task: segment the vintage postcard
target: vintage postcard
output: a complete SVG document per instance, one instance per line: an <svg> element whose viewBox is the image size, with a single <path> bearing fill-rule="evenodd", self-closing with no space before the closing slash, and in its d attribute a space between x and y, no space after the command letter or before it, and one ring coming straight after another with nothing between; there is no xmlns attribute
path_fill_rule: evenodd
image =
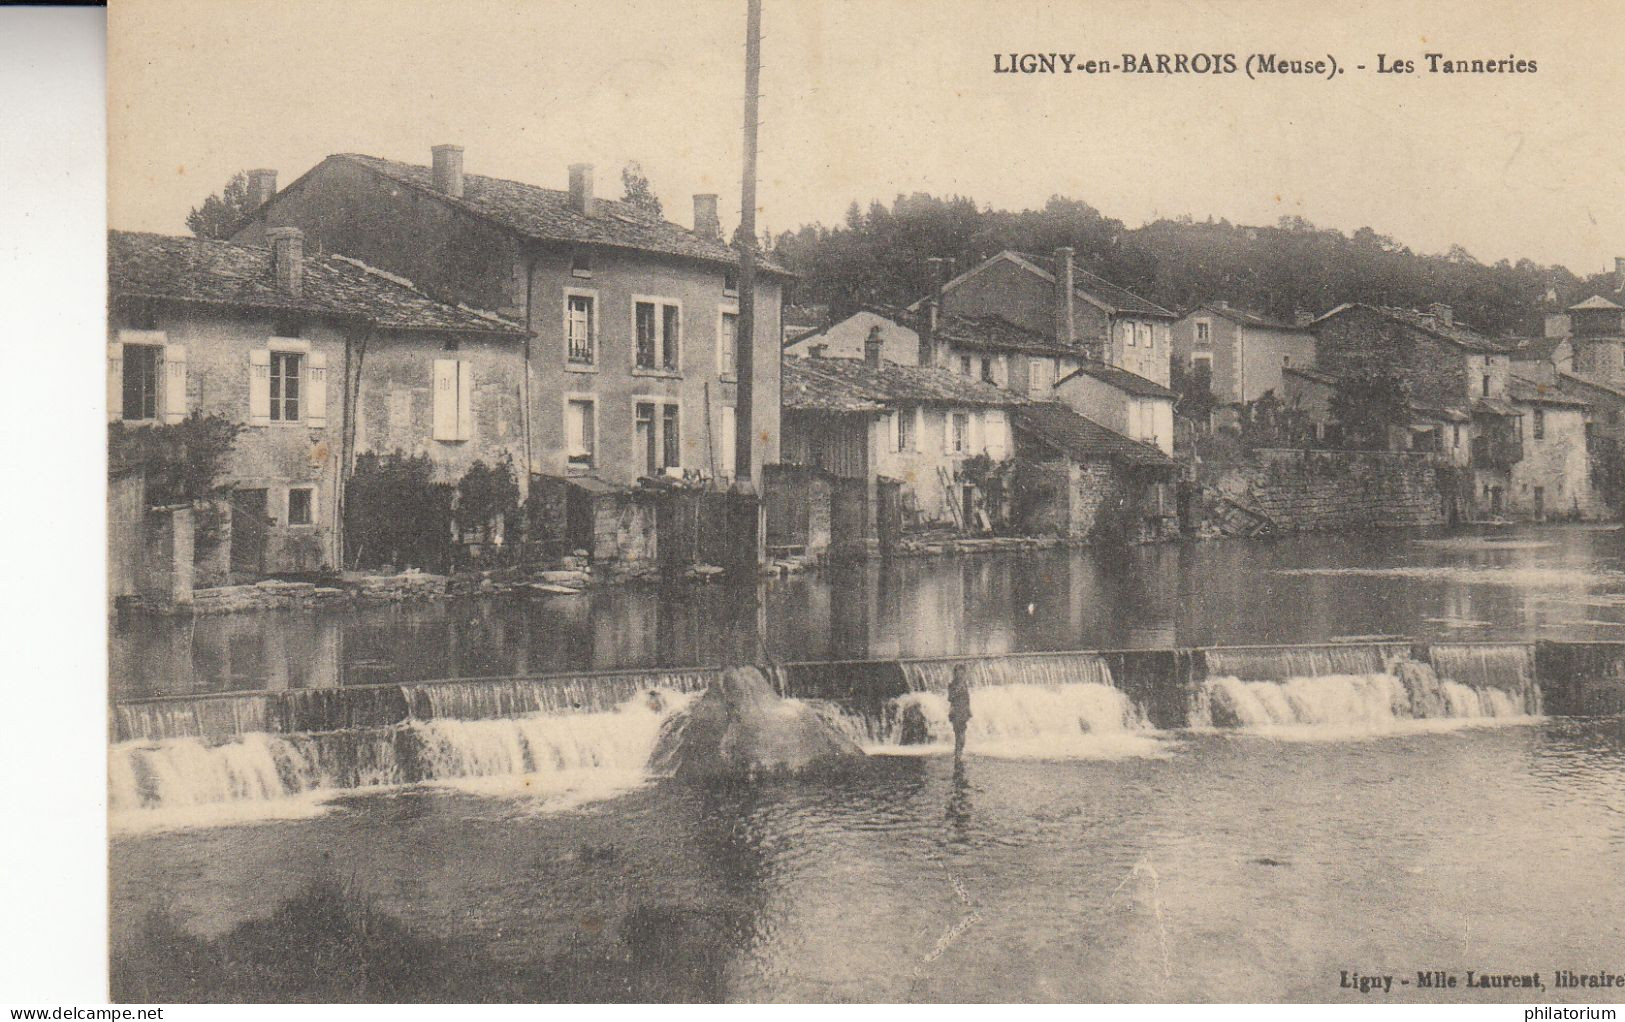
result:
<svg viewBox="0 0 1625 1022"><path fill-rule="evenodd" d="M1572 1019L1625 997L1625 134L1625 6L1600 0L1549 3L707 0L391 0L114 0L109 12L106 429L110 997L117 1002L1154 1002L1517 1003Z"/></svg>

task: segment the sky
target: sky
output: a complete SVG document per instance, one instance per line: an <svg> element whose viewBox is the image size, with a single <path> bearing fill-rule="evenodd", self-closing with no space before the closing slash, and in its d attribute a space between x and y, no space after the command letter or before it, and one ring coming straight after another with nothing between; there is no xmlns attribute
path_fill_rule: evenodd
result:
<svg viewBox="0 0 1625 1022"><path fill-rule="evenodd" d="M1625 254L1625 135L1619 114L1625 83L1625 4L1617 0L1293 2L1250 0L933 0L764 0L759 226L777 232L813 222L840 223L848 206L916 191L964 195L996 208L1037 208L1053 193L1081 199L1130 225L1181 215L1269 225L1287 213L1348 232L1367 225L1425 253L1460 244L1482 261L1528 258L1594 274ZM529 0L121 0L109 9L110 226L184 234L185 213L242 168L275 167L284 186L332 152L359 152L427 164L434 143L463 144L467 171L564 189L570 162L593 162L600 194L620 195L619 167L639 160L671 219L689 224L694 192L720 192L726 229L738 223L745 0ZM995 54L1061 52L1120 61L1123 53L1273 53L1339 62L1338 76L996 75ZM1536 74L1426 74L1426 54L1536 60ZM1417 74L1376 74L1378 56L1416 62Z"/></svg>

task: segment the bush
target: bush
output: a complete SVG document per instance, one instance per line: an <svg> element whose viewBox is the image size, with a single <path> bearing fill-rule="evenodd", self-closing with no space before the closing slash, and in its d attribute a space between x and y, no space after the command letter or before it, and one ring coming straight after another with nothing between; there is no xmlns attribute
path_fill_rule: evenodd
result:
<svg viewBox="0 0 1625 1022"><path fill-rule="evenodd" d="M414 566L443 571L449 566L453 487L432 482L433 465L427 455L408 456L399 452L383 456L371 452L359 455L346 491L345 520L346 562L355 567Z"/></svg>
<svg viewBox="0 0 1625 1022"><path fill-rule="evenodd" d="M155 506L186 504L218 497L228 488L216 482L243 426L223 417L195 412L178 423L134 426L112 421L108 428L108 463L110 476L116 477L136 470L144 474L148 504Z"/></svg>

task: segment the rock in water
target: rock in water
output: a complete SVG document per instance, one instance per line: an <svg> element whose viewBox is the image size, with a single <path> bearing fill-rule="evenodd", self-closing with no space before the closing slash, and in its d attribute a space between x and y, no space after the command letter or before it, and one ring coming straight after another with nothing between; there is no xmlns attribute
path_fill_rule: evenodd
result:
<svg viewBox="0 0 1625 1022"><path fill-rule="evenodd" d="M749 778L767 774L794 774L863 758L863 751L802 702L777 696L760 671L753 667L731 668L693 704L667 722L651 760L651 769L686 779Z"/></svg>

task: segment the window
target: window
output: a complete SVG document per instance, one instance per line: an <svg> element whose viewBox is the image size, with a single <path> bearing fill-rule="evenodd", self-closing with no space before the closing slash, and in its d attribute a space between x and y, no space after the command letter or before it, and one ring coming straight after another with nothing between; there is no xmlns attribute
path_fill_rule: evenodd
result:
<svg viewBox="0 0 1625 1022"><path fill-rule="evenodd" d="M1490 396L1491 377L1488 375L1483 375L1481 382L1481 393L1484 398Z"/></svg>
<svg viewBox="0 0 1625 1022"><path fill-rule="evenodd" d="M645 475L652 476L658 473L658 449L656 440L655 405L651 402L638 402L635 407L635 420L634 431L635 453L642 452L644 459Z"/></svg>
<svg viewBox="0 0 1625 1022"><path fill-rule="evenodd" d="M1136 324L1135 331L1142 345L1148 348L1153 346L1152 333L1152 327L1148 324Z"/></svg>
<svg viewBox="0 0 1625 1022"><path fill-rule="evenodd" d="M1029 362L1029 396L1039 399L1046 398L1054 386L1054 363L1051 359L1034 357Z"/></svg>
<svg viewBox="0 0 1625 1022"><path fill-rule="evenodd" d="M593 296L584 294L568 294L566 301L566 347L567 361L572 364L588 366L595 364L595 341L596 329L595 304Z"/></svg>
<svg viewBox="0 0 1625 1022"><path fill-rule="evenodd" d="M591 469L595 462L595 404L591 398L568 398L565 407L565 424L567 467L571 469Z"/></svg>
<svg viewBox="0 0 1625 1022"><path fill-rule="evenodd" d="M435 359L433 367L433 379L432 438L439 441L467 441L473 439L473 366L471 362L455 359Z"/></svg>
<svg viewBox="0 0 1625 1022"><path fill-rule="evenodd" d="M1545 435L1545 426L1544 409L1537 408L1533 410L1532 425L1532 431L1533 439L1538 440L1544 439Z"/></svg>
<svg viewBox="0 0 1625 1022"><path fill-rule="evenodd" d="M663 409L662 423L663 445L663 457L662 468L675 468L681 466L681 451L679 423L679 407L675 404L666 404Z"/></svg>
<svg viewBox="0 0 1625 1022"><path fill-rule="evenodd" d="M738 280L738 270L730 267L724 271L724 276L723 289L724 293L730 295L737 294L739 285Z"/></svg>
<svg viewBox="0 0 1625 1022"><path fill-rule="evenodd" d="M961 412L952 413L951 422L951 453L962 453L966 452L969 420L968 414Z"/></svg>
<svg viewBox="0 0 1625 1022"><path fill-rule="evenodd" d="M271 351L270 356L270 420L275 421L295 422L299 420L300 373L303 357L301 353L284 351Z"/></svg>
<svg viewBox="0 0 1625 1022"><path fill-rule="evenodd" d="M961 356L960 361L960 367L962 375L969 377L973 374L972 365L972 358L969 356Z"/></svg>
<svg viewBox="0 0 1625 1022"><path fill-rule="evenodd" d="M1452 446L1458 449L1461 445L1462 432L1460 423L1453 424L1453 437Z"/></svg>
<svg viewBox="0 0 1625 1022"><path fill-rule="evenodd" d="M994 383L993 361L991 357L983 357L981 361L981 378L983 382L991 384Z"/></svg>
<svg viewBox="0 0 1625 1022"><path fill-rule="evenodd" d="M1197 344L1205 346L1211 344L1211 322L1205 319L1196 321L1195 326L1195 339Z"/></svg>
<svg viewBox="0 0 1625 1022"><path fill-rule="evenodd" d="M288 489L287 524L291 526L314 524L314 489L310 487L297 487Z"/></svg>
<svg viewBox="0 0 1625 1022"><path fill-rule="evenodd" d="M1136 336L1134 324L1127 322L1122 323L1122 335L1126 346L1134 346L1136 343Z"/></svg>
<svg viewBox="0 0 1625 1022"><path fill-rule="evenodd" d="M640 300L635 302L634 316L636 337L635 364L637 368L651 370L658 369L676 373L679 367L681 309L677 304Z"/></svg>
<svg viewBox="0 0 1625 1022"><path fill-rule="evenodd" d="M1283 360L1282 364L1284 368L1286 367L1290 367L1291 363L1291 355L1283 355Z"/></svg>
<svg viewBox="0 0 1625 1022"><path fill-rule="evenodd" d="M911 407L902 407L897 412L897 452L910 452L915 450L916 440L916 410Z"/></svg>
<svg viewBox="0 0 1625 1022"><path fill-rule="evenodd" d="M150 345L124 344L123 349L122 386L122 418L129 422L157 419L158 394L159 347Z"/></svg>
<svg viewBox="0 0 1625 1022"><path fill-rule="evenodd" d="M726 378L735 377L737 369L738 312L723 311L720 318L718 341L718 370L720 375Z"/></svg>
<svg viewBox="0 0 1625 1022"><path fill-rule="evenodd" d="M588 278L592 277L592 253L590 249L584 246L578 246L572 250L572 259L571 268L573 276Z"/></svg>

